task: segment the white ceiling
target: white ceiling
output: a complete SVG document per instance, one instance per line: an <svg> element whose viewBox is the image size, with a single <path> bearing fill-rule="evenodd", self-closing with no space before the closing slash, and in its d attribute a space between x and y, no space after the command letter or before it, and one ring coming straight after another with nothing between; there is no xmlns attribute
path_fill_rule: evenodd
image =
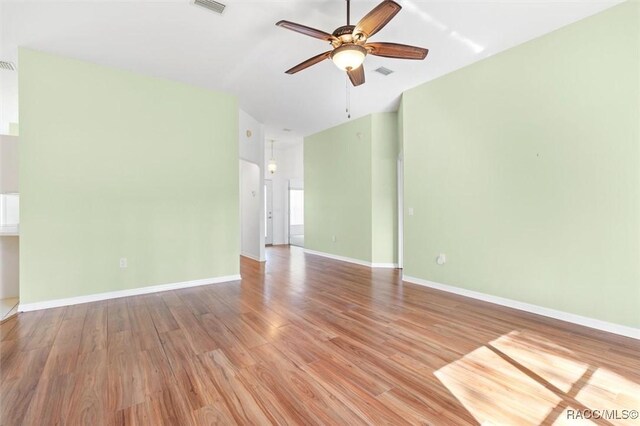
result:
<svg viewBox="0 0 640 426"><path fill-rule="evenodd" d="M151 75L230 92L238 96L241 107L266 125L266 138L294 139L346 121L345 106L345 76L328 60L293 76L284 74L285 69L330 48L326 43L275 26L275 21L286 19L330 32L346 22L344 0L309 1L305 0L261 1L223 0L228 6L222 16L193 5L190 0L146 1L12 1L0 0L0 59L17 61L17 46L23 46ZM403 9L388 26L373 37L371 41L390 41L427 47L431 51L425 61L405 61L368 56L365 62L367 83L351 90L352 117L358 117L373 112L396 110L400 94L405 90L612 6L619 1L559 1L555 0L515 1L444 0L440 1L398 0ZM12 121L17 113L16 78L2 71L3 121ZM380 1L353 0L351 21L356 21ZM374 73L374 69L382 65L396 71L387 77ZM293 132L282 132L287 127Z"/></svg>

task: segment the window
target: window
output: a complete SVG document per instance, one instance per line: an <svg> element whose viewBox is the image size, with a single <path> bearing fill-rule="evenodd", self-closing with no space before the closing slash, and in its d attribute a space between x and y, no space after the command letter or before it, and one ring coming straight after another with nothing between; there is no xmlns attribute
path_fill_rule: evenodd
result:
<svg viewBox="0 0 640 426"><path fill-rule="evenodd" d="M290 189L289 195L290 209L290 226L304 225L304 190L298 189Z"/></svg>

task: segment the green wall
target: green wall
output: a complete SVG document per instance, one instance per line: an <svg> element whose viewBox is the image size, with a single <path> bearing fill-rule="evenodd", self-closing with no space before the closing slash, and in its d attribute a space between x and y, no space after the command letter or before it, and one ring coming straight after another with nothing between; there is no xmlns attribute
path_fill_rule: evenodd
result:
<svg viewBox="0 0 640 426"><path fill-rule="evenodd" d="M640 11L637 3L626 3L406 92L403 96L402 134L405 164L404 274L411 276L633 327L640 326ZM440 267L434 260L439 253L446 253L448 262ZM414 207L414 216L407 216L407 208Z"/></svg>
<svg viewBox="0 0 640 426"><path fill-rule="evenodd" d="M305 248L364 261L371 262L372 245L371 232L372 221L371 214L371 116L367 116L304 138L305 229ZM336 236L336 241L332 242L332 236Z"/></svg>
<svg viewBox="0 0 640 426"><path fill-rule="evenodd" d="M398 213L397 202L397 167L398 145L398 115L394 113L382 113L372 115L372 180L371 184L372 202L372 263L397 263L397 217Z"/></svg>
<svg viewBox="0 0 640 426"><path fill-rule="evenodd" d="M305 221L305 248L312 250L374 263L395 263L397 255L396 168L397 146L397 113L381 113L367 116L304 138Z"/></svg>
<svg viewBox="0 0 640 426"><path fill-rule="evenodd" d="M19 55L21 222L20 303L29 303L155 285L239 274L239 245L237 103L235 97L174 82L152 78L21 48ZM128 269L119 268L120 257L128 258Z"/></svg>

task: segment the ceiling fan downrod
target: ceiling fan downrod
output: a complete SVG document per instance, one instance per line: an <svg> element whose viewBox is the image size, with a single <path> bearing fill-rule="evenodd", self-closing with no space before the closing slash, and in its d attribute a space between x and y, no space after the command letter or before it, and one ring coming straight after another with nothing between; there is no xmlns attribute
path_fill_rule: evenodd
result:
<svg viewBox="0 0 640 426"><path fill-rule="evenodd" d="M347 4L347 26L351 25L350 24L350 0L346 0Z"/></svg>

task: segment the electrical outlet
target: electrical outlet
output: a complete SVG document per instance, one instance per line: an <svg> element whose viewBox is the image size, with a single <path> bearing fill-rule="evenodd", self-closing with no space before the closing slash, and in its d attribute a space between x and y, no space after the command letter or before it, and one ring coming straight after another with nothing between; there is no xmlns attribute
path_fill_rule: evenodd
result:
<svg viewBox="0 0 640 426"><path fill-rule="evenodd" d="M334 242L336 242L336 237L334 234L332 237L332 242L336 243Z"/></svg>
<svg viewBox="0 0 640 426"><path fill-rule="evenodd" d="M413 216L414 215L414 211L413 207L409 207L408 210L408 214L409 216Z"/></svg>
<svg viewBox="0 0 640 426"><path fill-rule="evenodd" d="M444 265L446 262L446 254L442 253L436 258L436 263L439 265Z"/></svg>
<svg viewBox="0 0 640 426"><path fill-rule="evenodd" d="M120 268L127 268L128 264L127 262L127 258L120 258L119 263Z"/></svg>

